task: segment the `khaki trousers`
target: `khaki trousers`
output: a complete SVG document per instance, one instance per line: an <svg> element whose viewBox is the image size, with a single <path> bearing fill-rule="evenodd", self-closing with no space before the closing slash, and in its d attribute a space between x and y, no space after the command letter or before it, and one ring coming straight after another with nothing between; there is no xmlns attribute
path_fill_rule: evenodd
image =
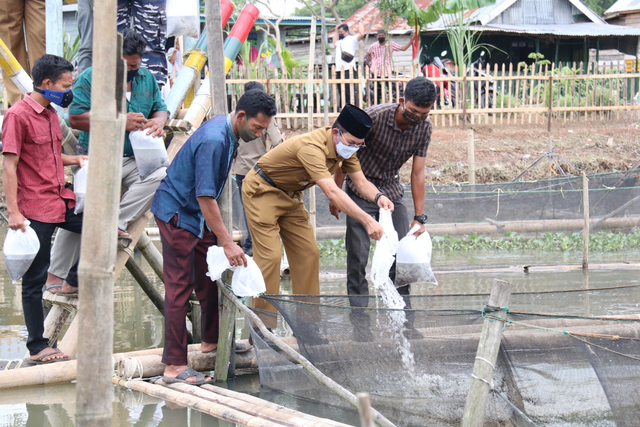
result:
<svg viewBox="0 0 640 427"><path fill-rule="evenodd" d="M253 240L254 259L261 270L265 280L267 294L278 294L280 281L281 241L284 245L290 266L293 294L319 295L319 251L307 211L302 200L302 192L287 193L268 184L252 169L244 180L242 194L248 226ZM274 307L264 299L254 298L254 308L261 310L275 311ZM275 327L275 317L261 317L266 326L271 328Z"/></svg>
<svg viewBox="0 0 640 427"><path fill-rule="evenodd" d="M44 55L46 51L45 6L45 0L0 0L0 37L25 71L30 75L31 68L37 59ZM9 102L13 105L22 99L23 95L3 69L2 71L3 81L8 93ZM26 33L26 45L25 42L25 31Z"/></svg>
<svg viewBox="0 0 640 427"><path fill-rule="evenodd" d="M137 219L150 209L155 192L166 174L166 168L160 168L149 175L144 180L140 180L134 157L124 157L122 171L122 187L125 191L120 201L118 226L120 230L126 231L129 224ZM51 257L51 264L48 272L58 277L66 277L69 270L79 258L81 235L59 229L55 236Z"/></svg>

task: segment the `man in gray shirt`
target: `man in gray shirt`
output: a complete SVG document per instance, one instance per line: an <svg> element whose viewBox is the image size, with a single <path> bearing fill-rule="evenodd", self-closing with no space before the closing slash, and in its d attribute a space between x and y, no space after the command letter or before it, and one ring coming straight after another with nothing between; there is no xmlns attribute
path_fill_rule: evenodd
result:
<svg viewBox="0 0 640 427"><path fill-rule="evenodd" d="M269 149L278 145L283 141L283 136L275 124L275 117L273 117L271 123L262 136L250 141L245 141L240 139L234 166L232 167L235 174L236 184L241 195L242 193L242 184L245 177L251 170L257 162ZM247 236L242 245L243 251L248 255L253 255L252 239L247 226ZM251 90L257 90L264 91L262 83L251 81L245 84L245 93ZM243 211L243 216L246 225L246 218ZM269 141L269 146L267 146L267 138Z"/></svg>

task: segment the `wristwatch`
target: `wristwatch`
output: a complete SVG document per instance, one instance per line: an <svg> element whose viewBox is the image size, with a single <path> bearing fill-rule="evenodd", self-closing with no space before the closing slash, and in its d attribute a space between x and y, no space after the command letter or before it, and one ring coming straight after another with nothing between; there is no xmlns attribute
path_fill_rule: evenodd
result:
<svg viewBox="0 0 640 427"><path fill-rule="evenodd" d="M416 221L422 224L426 224L428 218L426 214L421 214L423 215L414 216L414 221Z"/></svg>

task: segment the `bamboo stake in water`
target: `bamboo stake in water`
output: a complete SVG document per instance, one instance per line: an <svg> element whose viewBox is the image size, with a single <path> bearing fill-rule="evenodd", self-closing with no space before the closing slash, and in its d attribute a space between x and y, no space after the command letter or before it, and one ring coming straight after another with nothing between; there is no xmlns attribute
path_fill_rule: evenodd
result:
<svg viewBox="0 0 640 427"><path fill-rule="evenodd" d="M489 391L492 387L492 380L501 340L504 321L485 319L482 330L474 365L469 393L467 397L461 424L464 427L483 427ZM506 281L495 280L487 306L497 308L508 307L512 285ZM499 311L495 317L506 318L507 311Z"/></svg>
<svg viewBox="0 0 640 427"><path fill-rule="evenodd" d="M467 132L468 148L468 153L469 175L469 185L475 185L475 164L474 141L474 130L470 128Z"/></svg>
<svg viewBox="0 0 640 427"><path fill-rule="evenodd" d="M583 260L582 264L583 270L587 270L589 267L588 257L589 255L589 237L590 233L589 220L589 190L588 179L585 172L583 170L583 200L584 218L583 241Z"/></svg>

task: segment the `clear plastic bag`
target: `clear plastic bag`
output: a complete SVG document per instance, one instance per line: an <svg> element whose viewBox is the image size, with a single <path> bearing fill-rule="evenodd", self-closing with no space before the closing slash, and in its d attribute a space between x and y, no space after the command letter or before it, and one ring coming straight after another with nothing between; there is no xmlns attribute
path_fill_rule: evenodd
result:
<svg viewBox="0 0 640 427"><path fill-rule="evenodd" d="M169 166L169 160L163 138L147 135L148 130L143 130L130 132L129 136L134 153L136 163L140 179L143 180L149 175L160 168Z"/></svg>
<svg viewBox="0 0 640 427"><path fill-rule="evenodd" d="M25 219L25 231L8 229L3 248L5 264L12 280L14 284L18 282L30 267L39 250L40 246L39 240L35 231L29 226L30 222Z"/></svg>
<svg viewBox="0 0 640 427"><path fill-rule="evenodd" d="M247 266L231 266L227 258L224 253L224 248L217 246L212 246L208 249L207 256L208 274L212 281L219 280L225 270L230 269L234 272L231 285L233 293L238 296L257 296L266 291L266 285L261 271L251 256L246 256L247 262Z"/></svg>
<svg viewBox="0 0 640 427"><path fill-rule="evenodd" d="M83 165L74 172L74 191L76 198L76 202L74 212L76 215L84 211L84 204L85 200L87 183L88 175L88 166L89 162L85 161Z"/></svg>
<svg viewBox="0 0 640 427"><path fill-rule="evenodd" d="M177 36L187 36L195 38L199 38L200 34L200 12L198 0L168 0L166 6L167 28L166 37Z"/></svg>
<svg viewBox="0 0 640 427"><path fill-rule="evenodd" d="M415 226L399 243L396 258L396 273L395 286L398 287L413 283L423 283L438 284L431 266L432 244L430 236L426 231L416 238L413 234L418 228Z"/></svg>

